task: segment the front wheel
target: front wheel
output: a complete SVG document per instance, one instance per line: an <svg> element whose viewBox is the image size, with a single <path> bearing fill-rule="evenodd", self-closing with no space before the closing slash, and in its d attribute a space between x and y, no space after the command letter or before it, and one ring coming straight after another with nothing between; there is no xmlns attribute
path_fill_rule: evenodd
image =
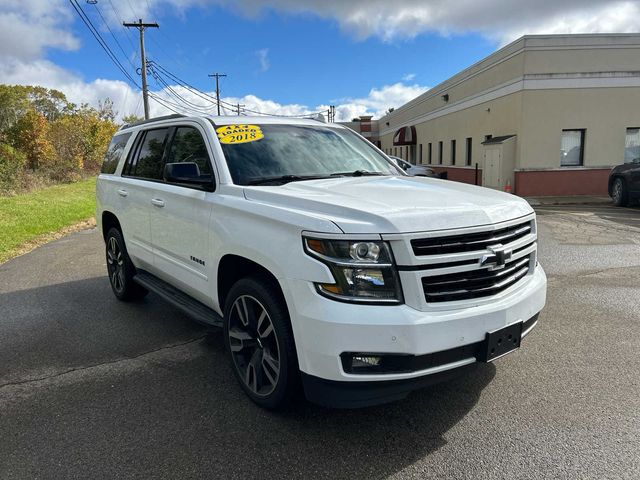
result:
<svg viewBox="0 0 640 480"><path fill-rule="evenodd" d="M299 387L299 373L294 341L287 309L278 287L272 280L263 277L241 279L231 289L225 302L225 313L224 334L226 346L231 358L235 376L245 392L256 404L269 409L279 409L287 406L293 399Z"/></svg>
<svg viewBox="0 0 640 480"><path fill-rule="evenodd" d="M619 178L615 178L612 188L612 198L616 206L626 206L628 202L628 195L623 179Z"/></svg>

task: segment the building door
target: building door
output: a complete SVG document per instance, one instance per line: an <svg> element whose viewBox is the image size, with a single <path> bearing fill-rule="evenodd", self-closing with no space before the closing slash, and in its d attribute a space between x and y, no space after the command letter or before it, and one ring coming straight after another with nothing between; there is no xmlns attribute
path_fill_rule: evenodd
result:
<svg viewBox="0 0 640 480"><path fill-rule="evenodd" d="M406 160L415 165L416 163L416 145L412 145L407 147L408 149L408 156Z"/></svg>
<svg viewBox="0 0 640 480"><path fill-rule="evenodd" d="M502 148L486 148L484 152L483 182L483 186L496 189L504 189L504 184L502 177L501 179Z"/></svg>

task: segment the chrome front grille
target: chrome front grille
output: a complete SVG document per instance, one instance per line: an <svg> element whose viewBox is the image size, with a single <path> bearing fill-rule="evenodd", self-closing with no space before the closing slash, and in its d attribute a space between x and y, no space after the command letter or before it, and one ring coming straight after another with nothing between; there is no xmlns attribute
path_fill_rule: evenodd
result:
<svg viewBox="0 0 640 480"><path fill-rule="evenodd" d="M528 273L529 269L530 257L526 256L517 260L506 263L504 269L491 271L486 269L426 277L421 278L426 300L430 303L470 299L492 295L504 290L514 284Z"/></svg>
<svg viewBox="0 0 640 480"><path fill-rule="evenodd" d="M532 233L531 221L526 223L512 226L493 231L443 237L417 239L411 240L414 255L418 256L448 254L466 252L484 249L491 245L512 243Z"/></svg>
<svg viewBox="0 0 640 480"><path fill-rule="evenodd" d="M411 243L414 254L420 260L421 280L426 302L430 304L474 299L496 295L523 280L534 267L536 256L536 239L535 224L533 219L517 224L486 231L435 237L413 239Z"/></svg>

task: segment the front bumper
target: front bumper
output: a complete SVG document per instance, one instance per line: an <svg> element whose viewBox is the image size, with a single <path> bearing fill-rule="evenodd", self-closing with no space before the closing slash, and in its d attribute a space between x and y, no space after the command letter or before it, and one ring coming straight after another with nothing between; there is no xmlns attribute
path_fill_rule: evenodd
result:
<svg viewBox="0 0 640 480"><path fill-rule="evenodd" d="M477 361L473 355L461 360L417 371L403 373L363 375L345 373L339 355L344 352L371 352L395 354L423 355L446 351L475 344L484 340L486 333L516 322L530 320L543 309L546 298L546 277L542 267L538 265L532 274L509 293L492 302L461 302L458 309L424 312L405 305L389 306L357 305L333 301L318 295L311 283L303 280L286 279L283 286L292 317L292 325L298 353L299 366L304 375L328 381L339 382L365 383L414 379L469 365ZM526 325L523 332L528 334Z"/></svg>
<svg viewBox="0 0 640 480"><path fill-rule="evenodd" d="M430 369L435 373L425 374L419 377L397 380L356 382L350 381L336 381L328 380L302 373L302 381L306 397L314 403L331 408L358 408L386 403L404 398L412 391L444 381L453 379L474 370L482 353L485 341L427 355L433 363L443 362ZM527 334L537 325L538 314L523 323L523 337Z"/></svg>

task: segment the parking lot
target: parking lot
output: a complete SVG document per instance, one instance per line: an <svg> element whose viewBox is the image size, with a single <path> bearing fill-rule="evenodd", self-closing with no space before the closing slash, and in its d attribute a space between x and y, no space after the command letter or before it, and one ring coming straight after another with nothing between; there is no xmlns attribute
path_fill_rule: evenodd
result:
<svg viewBox="0 0 640 480"><path fill-rule="evenodd" d="M470 375L417 392L398 403L354 411L327 410L304 402L290 412L274 414L255 407L236 385L218 332L206 330L152 295L139 305L116 302L105 274L102 240L94 229L73 234L0 266L0 478L363 478L370 479L393 478L640 478L640 208L618 209L608 205L539 206L540 259L549 277L548 302L535 331L523 341L523 349L492 364L482 364Z"/></svg>

